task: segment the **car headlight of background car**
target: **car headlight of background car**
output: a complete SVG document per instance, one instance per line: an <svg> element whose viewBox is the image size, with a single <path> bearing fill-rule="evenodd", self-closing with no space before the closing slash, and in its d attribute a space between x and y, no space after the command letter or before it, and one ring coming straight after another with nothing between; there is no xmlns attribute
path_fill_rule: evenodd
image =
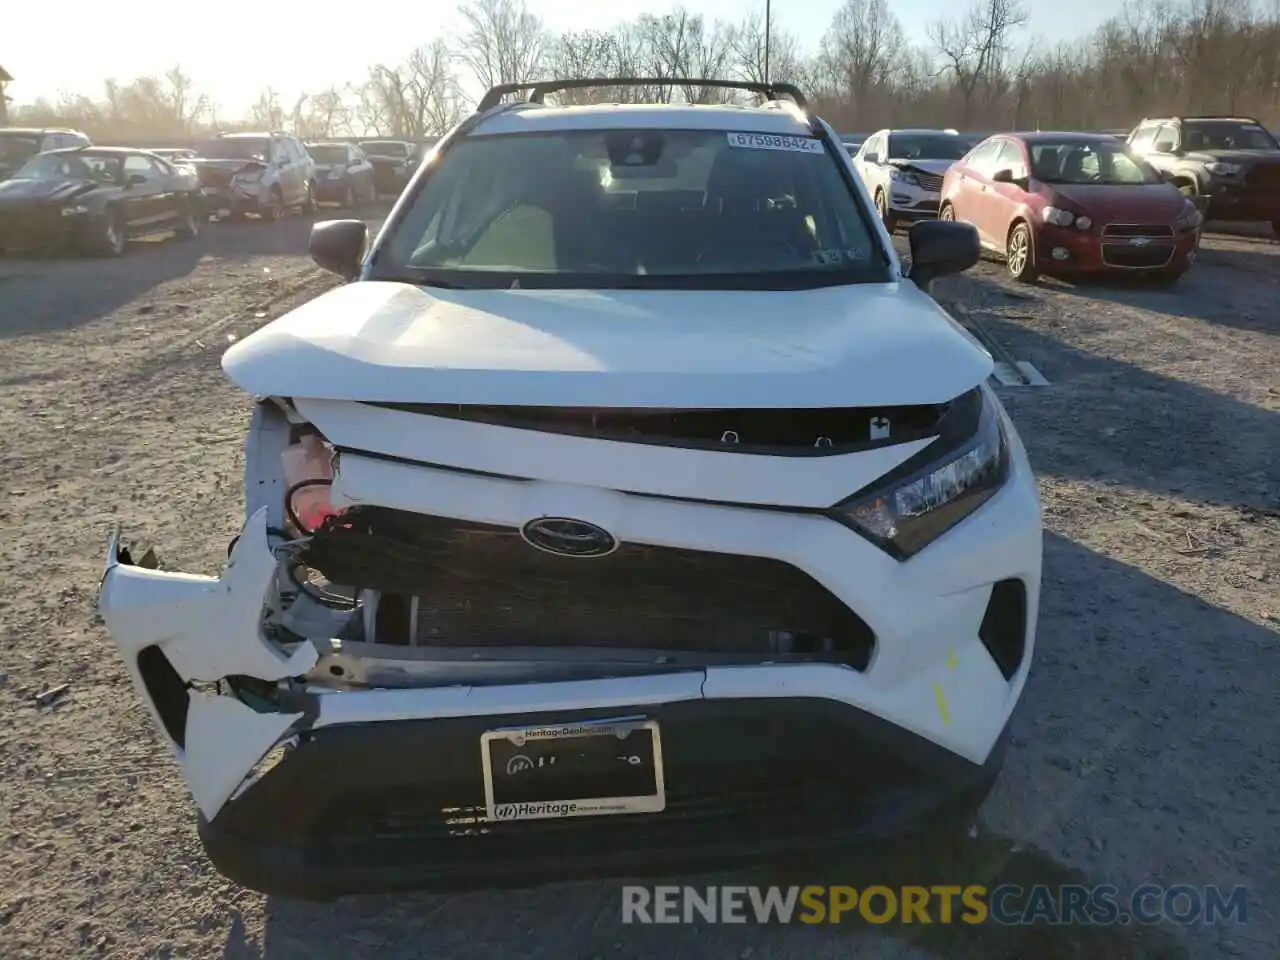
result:
<svg viewBox="0 0 1280 960"><path fill-rule="evenodd" d="M892 181L903 183L914 186L920 186L918 177L913 173L895 169L891 171L890 177Z"/></svg>
<svg viewBox="0 0 1280 960"><path fill-rule="evenodd" d="M982 506L1003 486L1009 475L1009 448L995 405L980 388L955 402L943 419L941 436L921 453L859 493L833 508L833 515L901 561L912 557ZM932 451L939 443L948 449L940 455ZM960 436L959 441L948 440L948 434ZM976 412L976 429L972 428Z"/></svg>
<svg viewBox="0 0 1280 960"><path fill-rule="evenodd" d="M1093 224L1092 219L1085 215L1078 215L1071 211L1063 208L1052 206L1045 206L1042 211L1042 217L1045 222L1064 227L1069 227L1074 224L1079 230L1088 230Z"/></svg>
<svg viewBox="0 0 1280 960"><path fill-rule="evenodd" d="M74 205L72 206L63 207L60 211L61 217L67 217L84 215L89 213L89 208L82 205Z"/></svg>
<svg viewBox="0 0 1280 960"><path fill-rule="evenodd" d="M1211 175L1226 177L1234 177L1239 176L1242 171L1242 167L1237 164L1216 161L1205 163L1205 168Z"/></svg>

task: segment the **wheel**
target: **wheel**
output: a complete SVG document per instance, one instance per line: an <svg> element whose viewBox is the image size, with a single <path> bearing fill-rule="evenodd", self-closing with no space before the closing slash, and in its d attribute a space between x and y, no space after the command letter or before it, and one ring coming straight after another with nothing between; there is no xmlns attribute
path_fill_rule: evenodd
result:
<svg viewBox="0 0 1280 960"><path fill-rule="evenodd" d="M890 210L889 211L887 200L883 191L877 191L875 197L875 204L877 212L884 224L888 232L892 234L897 226L897 222Z"/></svg>
<svg viewBox="0 0 1280 960"><path fill-rule="evenodd" d="M186 201L181 219L175 231L176 237L180 239L191 239L197 237L200 231L201 213L201 205L198 199L191 198Z"/></svg>
<svg viewBox="0 0 1280 960"><path fill-rule="evenodd" d="M93 234L90 239L89 246L94 254L105 257L119 257L124 253L126 245L124 220L118 208L109 207L97 221L93 228Z"/></svg>
<svg viewBox="0 0 1280 960"><path fill-rule="evenodd" d="M1006 243L1006 264L1009 275L1014 280L1025 283L1034 283L1040 274L1036 267L1033 239L1027 223L1019 222L1013 226Z"/></svg>
<svg viewBox="0 0 1280 960"><path fill-rule="evenodd" d="M279 187L272 187L270 193L270 198L268 203L264 206L259 206L259 214L262 220L272 222L278 221L283 214L283 204L282 195Z"/></svg>
<svg viewBox="0 0 1280 960"><path fill-rule="evenodd" d="M315 198L314 182L308 181L305 187L304 198L302 206L302 212L307 215L311 215L317 212L317 206Z"/></svg>
<svg viewBox="0 0 1280 960"><path fill-rule="evenodd" d="M949 203L944 203L941 207L939 213L939 220L947 222L956 222L955 214L953 206Z"/></svg>

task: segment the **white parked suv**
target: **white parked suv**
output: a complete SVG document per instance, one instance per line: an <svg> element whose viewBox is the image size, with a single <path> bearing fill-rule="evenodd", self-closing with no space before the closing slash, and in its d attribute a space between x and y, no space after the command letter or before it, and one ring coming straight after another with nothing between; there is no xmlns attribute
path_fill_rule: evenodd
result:
<svg viewBox="0 0 1280 960"><path fill-rule="evenodd" d="M938 217L943 176L952 163L964 156L974 142L953 130L885 129L867 138L853 156L854 166L873 201L877 211L891 232L901 223Z"/></svg>
<svg viewBox="0 0 1280 960"><path fill-rule="evenodd" d="M312 258L349 281L248 336L223 355L223 371L256 401L246 440L244 522L220 574L157 570L112 537L98 606L141 700L185 773L205 847L220 872L256 889L319 899L356 891L477 886L723 862L818 846L875 841L955 815L967 821L992 786L1032 658L1041 580L1042 514L1023 444L989 386L993 358L923 290L934 276L968 269L980 255L972 226L934 221L914 226L908 276L839 139L790 85L733 84L763 94L763 106L644 104L549 107L543 97L586 81L496 87L416 173L372 245L362 220L332 220L313 227Z"/></svg>

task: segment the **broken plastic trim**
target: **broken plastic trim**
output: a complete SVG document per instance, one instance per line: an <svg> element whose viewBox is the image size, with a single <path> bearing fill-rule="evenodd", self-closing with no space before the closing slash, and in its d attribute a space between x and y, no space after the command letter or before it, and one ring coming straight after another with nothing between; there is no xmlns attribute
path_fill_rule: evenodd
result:
<svg viewBox="0 0 1280 960"><path fill-rule="evenodd" d="M314 645L303 642L290 652L267 639L261 630L264 601L274 582L277 562L268 542L267 513L265 506L249 517L220 577L178 573L133 565L128 550L121 548L119 530L112 535L99 594L99 611L127 669L136 692L183 769L191 794L206 817L213 817L258 761L307 714L303 712L259 712L235 697L194 688L198 682L215 682L231 676L251 676L267 682L302 676L314 667L319 655ZM140 656L151 662L161 655L174 671L166 690L181 684L188 699L184 724L174 730L175 713L167 707L163 714L141 669Z"/></svg>

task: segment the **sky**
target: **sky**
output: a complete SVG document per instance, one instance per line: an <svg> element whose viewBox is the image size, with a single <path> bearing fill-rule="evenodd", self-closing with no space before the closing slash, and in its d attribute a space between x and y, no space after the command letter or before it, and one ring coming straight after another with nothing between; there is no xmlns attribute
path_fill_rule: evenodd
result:
<svg viewBox="0 0 1280 960"><path fill-rule="evenodd" d="M51 28L48 12L39 3L20 3L3 12L4 28L0 36L0 63L15 79L8 92L18 104L71 91L99 98L104 78L113 77L122 82L180 64L199 90L214 97L224 117L244 113L265 87L272 86L286 103L299 93L361 79L373 63L399 61L413 49L457 25L452 3L423 4L422 0L376 0L368 4L339 4L329 0L304 4L305 20L295 27L269 16L271 5L195 5L168 16L135 15L141 8L104 6L100 0L58 0L56 28ZM1023 0L1031 16L1023 39L1039 36L1051 43L1084 35L1123 8L1123 0ZM675 0L640 0L624 5L588 0L528 0L529 9L542 17L552 31L604 29L644 12L664 13L676 5ZM806 47L814 47L841 0L773 0L773 24L798 36ZM940 18L958 16L964 8L962 0L889 0L913 40L925 43L927 26ZM711 19L740 20L757 3L763 13L764 0L684 0L685 8ZM216 10L240 11L219 22ZM369 10L367 25L360 23L358 10Z"/></svg>

